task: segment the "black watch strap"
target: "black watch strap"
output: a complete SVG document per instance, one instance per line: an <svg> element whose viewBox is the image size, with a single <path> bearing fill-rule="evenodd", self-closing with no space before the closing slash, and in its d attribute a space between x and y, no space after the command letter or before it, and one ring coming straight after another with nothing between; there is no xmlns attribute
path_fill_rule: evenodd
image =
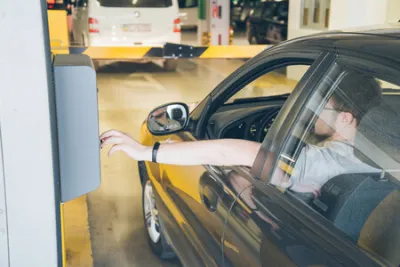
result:
<svg viewBox="0 0 400 267"><path fill-rule="evenodd" d="M157 155L157 153L160 146L160 142L156 142L153 147L152 154L152 162L158 162L156 161Z"/></svg>

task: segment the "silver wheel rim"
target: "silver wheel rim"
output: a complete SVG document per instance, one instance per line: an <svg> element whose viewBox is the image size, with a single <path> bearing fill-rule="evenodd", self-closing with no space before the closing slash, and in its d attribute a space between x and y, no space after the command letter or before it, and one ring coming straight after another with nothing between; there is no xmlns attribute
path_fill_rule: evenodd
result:
<svg viewBox="0 0 400 267"><path fill-rule="evenodd" d="M158 210L156 209L153 192L152 186L150 181L147 181L145 185L144 192L144 209L145 221L147 229L149 236L152 241L152 242L157 243L160 239L161 234L160 233L160 227L158 219Z"/></svg>

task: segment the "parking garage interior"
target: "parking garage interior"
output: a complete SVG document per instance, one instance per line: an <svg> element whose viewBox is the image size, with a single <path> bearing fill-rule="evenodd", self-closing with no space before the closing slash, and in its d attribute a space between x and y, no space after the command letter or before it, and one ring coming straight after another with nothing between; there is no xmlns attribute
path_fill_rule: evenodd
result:
<svg viewBox="0 0 400 267"><path fill-rule="evenodd" d="M185 103L191 113L216 88L222 87L226 79L241 69L251 68L247 64L255 57L273 47L299 38L336 31L348 32L371 28L398 29L400 2L396 0L224 0L150 0L134 1L112 0L24 0L20 1L2 0L0 4L0 80L5 81L0 102L1 145L0 206L0 266L63 266L70 267L185 266L189 263L176 257L165 259L156 254L149 243L149 231L144 210L142 177L137 162L121 152L108 157L108 149L82 153L97 153L99 177L92 177L98 185L64 201L60 193L67 182L61 181L54 164L56 160L63 161L58 156L61 139L56 141L51 135L62 131L58 125L62 99L56 104L52 102L55 80L62 71L52 66L54 58L61 56L86 56L95 75L96 103L88 105L87 109L96 108L94 113L98 135L110 129L117 129L144 143L151 141L144 139L144 124L154 109L168 103ZM228 99L246 104L249 98L272 97L280 104L298 86L300 78L313 67L302 63L276 69L250 83ZM273 244L254 244L250 239L239 241L250 247L267 246L271 254L277 257L283 253ZM202 262L214 266L237 266L232 258L219 262L207 255ZM252 257L228 242L223 244L225 249L246 259ZM248 134L262 143L267 133L251 126ZM312 266L295 261L268 265L261 259L258 266ZM364 266L400 266L389 260L399 258L391 255L388 261L369 263ZM314 266L341 266L328 260ZM71 73L77 74L81 80L83 72L70 72L66 80L77 79ZM79 109L71 98L66 111ZM199 191L196 184L187 182L195 196ZM78 106L86 97L75 91ZM390 80L386 84L398 91L400 87ZM316 258L325 256L310 254L304 250L298 252ZM188 231L182 221L183 236ZM196 253L201 254L203 245L199 245ZM190 179L190 172L185 170L186 179ZM400 242L391 240L393 246L398 246ZM165 44L171 45L172 52L166 49ZM76 128L77 134L86 130ZM71 65L67 58L64 67ZM81 151L87 151L83 142ZM275 116L268 125L272 127Z"/></svg>

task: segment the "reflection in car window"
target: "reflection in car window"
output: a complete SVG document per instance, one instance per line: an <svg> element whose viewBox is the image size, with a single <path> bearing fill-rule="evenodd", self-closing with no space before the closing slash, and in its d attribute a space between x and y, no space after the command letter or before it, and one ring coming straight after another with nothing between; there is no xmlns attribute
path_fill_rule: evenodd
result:
<svg viewBox="0 0 400 267"><path fill-rule="evenodd" d="M281 153L271 178L270 183L289 195L299 199L310 206L348 236L356 244L375 255L384 259L397 267L400 262L400 256L397 252L398 246L387 246L386 244L400 244L400 232L398 227L400 206L400 104L400 96L396 91L400 86L381 79L370 74L357 70L352 70L336 65L320 84L302 112L288 140Z"/></svg>
<svg viewBox="0 0 400 267"><path fill-rule="evenodd" d="M263 97L279 95L291 93L301 78L305 73L308 70L309 66L305 65L293 65L273 70L259 77L255 80L248 84L242 89L228 100L227 103L230 103L237 99L260 97Z"/></svg>

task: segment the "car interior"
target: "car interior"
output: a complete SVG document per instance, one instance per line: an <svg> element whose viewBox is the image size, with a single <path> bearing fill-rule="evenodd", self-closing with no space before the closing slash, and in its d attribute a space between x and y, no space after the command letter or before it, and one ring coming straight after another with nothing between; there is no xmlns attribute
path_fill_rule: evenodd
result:
<svg viewBox="0 0 400 267"><path fill-rule="evenodd" d="M400 263L400 257L396 250L400 244L400 232L397 227L400 222L396 217L400 209L399 201L400 193L400 136L398 104L400 95L393 89L383 89L383 99L380 106L372 109L364 116L359 125L354 147L356 157L365 163L377 169L376 173L347 173L333 177L323 185L317 198L311 193L299 193L291 191L286 191L304 202L329 221L336 227L346 234L351 241L373 254L378 255L393 264ZM305 139L305 143L317 144L313 140L312 133ZM294 137L294 147L300 147L298 138Z"/></svg>
<svg viewBox="0 0 400 267"><path fill-rule="evenodd" d="M289 95L283 95L279 96L267 97L256 99L240 99L230 104L225 105L214 114L209 121L207 128L207 134L209 139L219 139L226 138L243 139L251 141L262 142L272 125L281 108L288 96Z"/></svg>
<svg viewBox="0 0 400 267"><path fill-rule="evenodd" d="M399 109L400 97L399 90L386 88L383 90L383 100L381 106L369 111L364 117L360 123L356 141L356 156L362 161L378 169L378 173L348 173L331 178L321 189L320 195L315 199L311 193L306 196L299 194L297 196L347 235L351 241L373 254L378 255L392 263L400 263L400 255L397 250L400 245L399 217L397 215L400 211L400 130ZM286 95L249 99L238 99L232 103L224 105L210 119L207 128L207 134L209 139L234 138L262 142L288 96ZM304 138L294 138L292 148L298 148L303 146L298 142L316 143L320 140L311 134ZM296 195L295 191L290 193Z"/></svg>
<svg viewBox="0 0 400 267"><path fill-rule="evenodd" d="M400 127L400 123L398 109L390 105L394 99L400 100L398 95L386 95L381 105L369 111L361 120L355 142L355 154L363 162L378 169L377 173L351 173L339 175L331 179L322 187L320 196L308 203L318 212L349 236L351 240L372 253L377 254L395 264L400 263L400 256L397 251L400 243L399 219L397 215L400 211Z"/></svg>

